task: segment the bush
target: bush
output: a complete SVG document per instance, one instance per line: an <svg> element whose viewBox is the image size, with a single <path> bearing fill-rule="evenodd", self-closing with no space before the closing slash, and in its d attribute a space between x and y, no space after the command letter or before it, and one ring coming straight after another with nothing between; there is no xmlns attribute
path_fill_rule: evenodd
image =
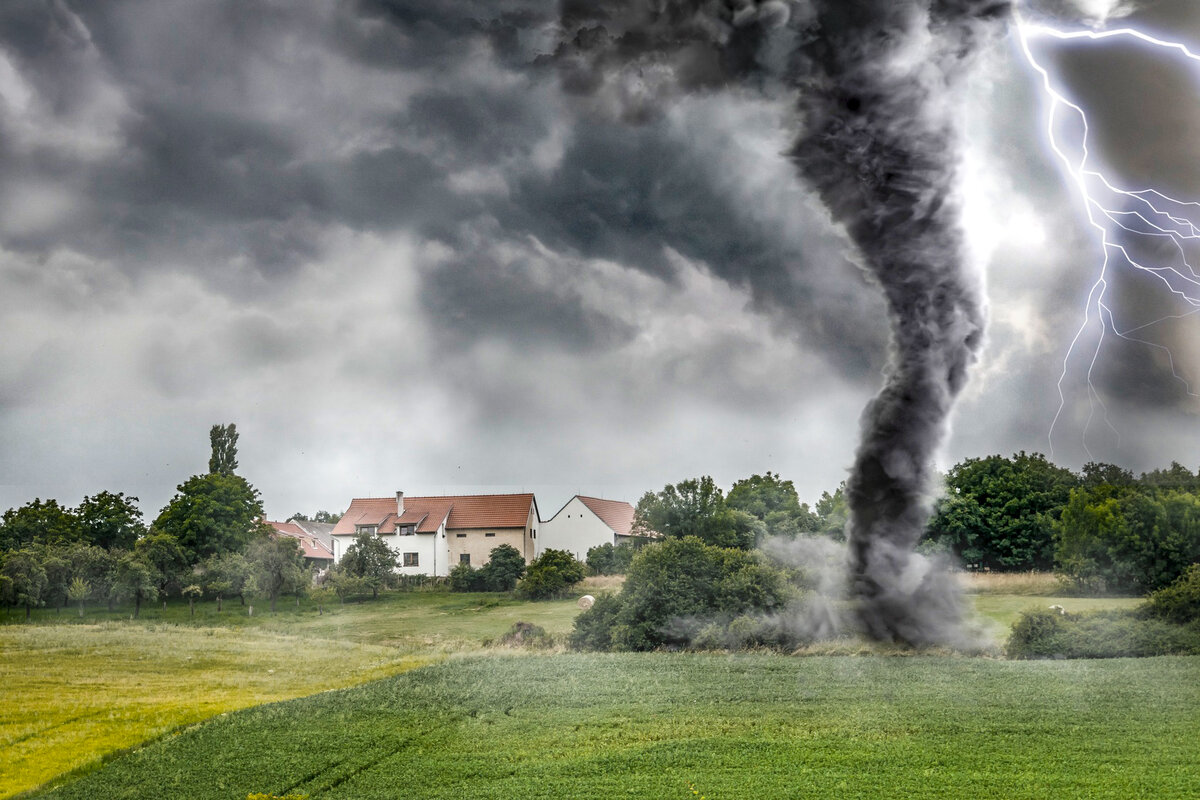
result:
<svg viewBox="0 0 1200 800"><path fill-rule="evenodd" d="M448 577L450 592L474 592L483 591L483 576L480 570L476 570L466 563L460 563L451 570Z"/></svg>
<svg viewBox="0 0 1200 800"><path fill-rule="evenodd" d="M524 558L518 550L510 545L502 544L491 550L488 562L479 571L479 579L484 591L504 592L513 591L518 581L526 573L526 566Z"/></svg>
<svg viewBox="0 0 1200 800"><path fill-rule="evenodd" d="M1145 615L1181 624L1200 622L1200 564L1193 564L1176 580L1168 586L1151 594L1146 604L1143 608Z"/></svg>
<svg viewBox="0 0 1200 800"><path fill-rule="evenodd" d="M519 595L528 599L545 599L563 596L575 584L585 577L585 567L569 551L548 549L528 566L525 577L518 583L517 590Z"/></svg>
<svg viewBox="0 0 1200 800"><path fill-rule="evenodd" d="M500 638L498 644L502 646L515 647L529 647L539 649L553 646L553 640L543 627L527 622L518 621Z"/></svg>
<svg viewBox="0 0 1200 800"><path fill-rule="evenodd" d="M1175 624L1161 619L1146 619L1136 610L1110 610L1079 614L1065 614L1049 609L1024 612L1015 625L1006 647L1008 657L1020 659L1053 658L1100 658L1200 654L1200 626Z"/></svg>
<svg viewBox="0 0 1200 800"><path fill-rule="evenodd" d="M601 601L577 617L570 643L579 648L629 650L650 650L661 647L717 647L767 644L786 646L785 639L775 623L768 621L769 612L783 609L794 594L781 571L766 562L760 553L708 545L695 537L684 537L646 546L635 556L619 596Z"/></svg>
<svg viewBox="0 0 1200 800"><path fill-rule="evenodd" d="M594 575L622 575L626 573L637 549L628 543L615 546L611 542L588 549L586 556L586 564L590 573Z"/></svg>

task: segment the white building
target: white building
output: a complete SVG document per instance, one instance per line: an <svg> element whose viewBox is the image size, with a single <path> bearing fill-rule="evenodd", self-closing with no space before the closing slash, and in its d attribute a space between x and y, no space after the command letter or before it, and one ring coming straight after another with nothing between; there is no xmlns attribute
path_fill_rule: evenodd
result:
<svg viewBox="0 0 1200 800"><path fill-rule="evenodd" d="M355 498L332 532L334 560L339 562L356 537L364 533L381 538L398 556L400 574L445 576L460 562L480 567L488 561L492 549L502 544L510 545L523 555L527 564L534 558L540 520L533 494L406 497L398 491L393 498Z"/></svg>
<svg viewBox="0 0 1200 800"><path fill-rule="evenodd" d="M634 535L633 528L635 510L633 506L626 502L576 495L548 521L542 523L541 532L537 540L537 555L541 554L545 549L567 550L580 560L585 560L588 549L605 544L617 544L634 539L645 539L645 535Z"/></svg>

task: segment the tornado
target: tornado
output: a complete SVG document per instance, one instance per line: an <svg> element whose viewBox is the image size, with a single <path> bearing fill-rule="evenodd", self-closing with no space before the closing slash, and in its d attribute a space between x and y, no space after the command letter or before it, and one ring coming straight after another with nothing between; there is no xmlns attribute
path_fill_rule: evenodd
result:
<svg viewBox="0 0 1200 800"><path fill-rule="evenodd" d="M986 320L984 296L978 273L968 265L957 190L960 146L956 81L963 73L984 25L1009 11L1007 3L972 0L901 2L895 0L827 0L816 6L817 34L803 50L804 66L799 103L803 127L789 155L857 247L863 266L883 290L890 318L893 346L883 388L862 413L862 439L846 486L851 591L864 632L872 638L918 645L943 641L953 600L913 552L931 513L933 460L947 432L949 413L982 346Z"/></svg>
<svg viewBox="0 0 1200 800"><path fill-rule="evenodd" d="M882 291L890 317L891 348L883 386L861 415L862 436L847 484L849 589L861 632L872 639L913 645L952 644L963 617L953 580L913 553L932 511L933 460L948 431L948 416L982 347L987 316L980 274L969 262L961 225L959 83L980 43L1011 10L1008 0L699 0L655 0L584 3L566 1L563 20L576 35L564 52L564 85L595 94L621 84L621 75L658 76L654 96L752 82L786 86L796 96L799 130L788 155L854 245L860 264Z"/></svg>

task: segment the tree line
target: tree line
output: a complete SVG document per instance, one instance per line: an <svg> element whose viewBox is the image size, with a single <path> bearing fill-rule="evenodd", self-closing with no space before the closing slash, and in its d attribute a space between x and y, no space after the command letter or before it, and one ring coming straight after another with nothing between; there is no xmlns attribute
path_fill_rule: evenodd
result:
<svg viewBox="0 0 1200 800"><path fill-rule="evenodd" d="M137 497L105 491L84 498L77 508L64 507L55 500L36 499L18 508L9 508L0 519L0 601L10 607L24 607L27 619L33 607L77 605L81 616L87 603L105 604L111 612L115 605L132 602L135 618L144 604L174 596L194 600L207 595L216 601L219 611L225 599L236 598L244 605L248 596L264 596L273 608L280 595L307 592L312 580L297 539L270 536L258 490L235 471L238 465L236 425L214 425L210 431L211 454L208 473L189 477L150 525L145 524Z"/></svg>

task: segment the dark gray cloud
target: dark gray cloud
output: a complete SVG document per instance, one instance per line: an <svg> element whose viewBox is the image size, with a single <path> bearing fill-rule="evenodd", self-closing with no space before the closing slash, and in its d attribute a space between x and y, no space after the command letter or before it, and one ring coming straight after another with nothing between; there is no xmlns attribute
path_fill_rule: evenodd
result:
<svg viewBox="0 0 1200 800"><path fill-rule="evenodd" d="M205 465L204 432L216 421L236 421L243 433L245 468L278 514L400 488L571 483L567 491L597 491L596 483L646 488L707 471L726 481L770 467L797 479L810 499L840 480L851 460L859 409L878 384L888 339L885 309L841 233L786 160L794 125L782 56L802 29L804 4L793 4L784 26L777 3L759 3L755 24L692 30L672 60L621 72L603 92L581 96L555 60L561 5L541 2L191 2L187 0L15 0L0 7L0 351L0 508L49 494L69 502L104 488L138 493L152 513L182 478ZM989 121L978 145L985 197L1008 241L995 243L990 275L993 329L977 383L966 390L965 424L949 456L1037 447L1055 410L1058 362L1075 326L1078 295L1093 272L1072 200L1041 144L1035 88L1002 47L970 112ZM1172 414L1189 413L1186 403L1155 401L1164 376L1148 358L1121 415L1154 405L1156 420L1138 429L1139 458L1164 453ZM1117 392L1127 359L1114 350L1113 372L1100 375L1106 391ZM734 37L738 58L711 59L720 37ZM1175 165L1187 148L1162 136ZM1189 328L1181 322L1169 337L1186 344Z"/></svg>

